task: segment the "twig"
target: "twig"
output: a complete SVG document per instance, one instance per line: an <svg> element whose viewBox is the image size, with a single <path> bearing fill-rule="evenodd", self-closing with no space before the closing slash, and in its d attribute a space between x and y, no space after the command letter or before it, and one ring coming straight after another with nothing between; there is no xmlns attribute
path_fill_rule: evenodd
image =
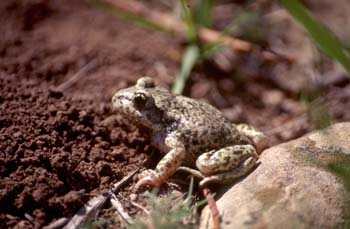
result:
<svg viewBox="0 0 350 229"><path fill-rule="evenodd" d="M130 201L131 204L136 207L142 210L146 215L150 215L150 211L148 210L144 207L140 205L133 201Z"/></svg>
<svg viewBox="0 0 350 229"><path fill-rule="evenodd" d="M204 188L203 191L203 195L205 196L212 215L213 223L213 228L215 229L219 229L220 227L220 222L219 213L215 200L211 194L209 189L208 188Z"/></svg>
<svg viewBox="0 0 350 229"><path fill-rule="evenodd" d="M113 6L117 9L139 17L141 17L147 20L151 23L186 38L186 25L181 21L168 15L170 14L155 11L149 8L141 2L133 0L99 0L109 4ZM219 43L231 48L236 51L249 52L253 50L260 50L260 47L252 43L239 39L228 36L221 33L221 32L202 27L198 29L198 33L199 39L204 42L211 43ZM286 60L291 63L294 59L289 57L278 54L271 51L263 50L265 51L261 51L263 58L269 61Z"/></svg>
<svg viewBox="0 0 350 229"><path fill-rule="evenodd" d="M62 228L69 220L70 219L66 217L62 217L62 218L56 220L52 222L46 226L43 227L43 229L53 229Z"/></svg>
<svg viewBox="0 0 350 229"><path fill-rule="evenodd" d="M109 191L115 193L117 191L121 188L128 183L128 181L140 170L138 169L137 169L131 173L127 176L125 177L121 180L113 185L113 188Z"/></svg>
<svg viewBox="0 0 350 229"><path fill-rule="evenodd" d="M124 221L128 224L132 224L132 219L129 215L124 209L121 203L117 198L114 193L112 193L111 198L111 202L112 206L113 206Z"/></svg>
<svg viewBox="0 0 350 229"><path fill-rule="evenodd" d="M34 219L30 214L26 213L25 212L24 217L30 221L30 222L34 222Z"/></svg>
<svg viewBox="0 0 350 229"><path fill-rule="evenodd" d="M100 208L101 208L110 196L108 192L103 194L99 195L89 200L71 219L64 228L65 229L73 229L78 228Z"/></svg>
<svg viewBox="0 0 350 229"><path fill-rule="evenodd" d="M89 72L96 67L96 61L91 61L80 69L77 73L70 77L69 79L58 86L56 88L57 91L62 91L62 92L66 90L74 84L80 80L80 78L87 74Z"/></svg>
<svg viewBox="0 0 350 229"><path fill-rule="evenodd" d="M75 214L64 228L65 229L73 229L78 228L89 218L99 209L103 206L106 201L113 195L113 193L117 191L127 183L139 170L136 170L115 184L113 186L108 192L101 194L91 199Z"/></svg>

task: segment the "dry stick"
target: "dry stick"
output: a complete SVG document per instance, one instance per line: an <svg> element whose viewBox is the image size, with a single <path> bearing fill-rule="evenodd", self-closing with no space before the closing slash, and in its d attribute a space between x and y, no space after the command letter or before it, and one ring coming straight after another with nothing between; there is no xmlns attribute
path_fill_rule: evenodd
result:
<svg viewBox="0 0 350 229"><path fill-rule="evenodd" d="M133 172L115 184L113 186L108 192L101 194L91 199L75 214L64 228L65 229L74 229L78 228L92 215L99 209L101 208L106 201L110 198L113 193L117 191L127 183L139 170L140 169L138 169Z"/></svg>
<svg viewBox="0 0 350 229"><path fill-rule="evenodd" d="M64 91L80 80L81 76L82 77L90 71L96 67L96 61L91 61L80 69L76 74L69 78L69 79L58 86L56 88L57 91Z"/></svg>
<svg viewBox="0 0 350 229"><path fill-rule="evenodd" d="M161 27L169 31L174 33L179 34L183 37L186 37L186 27L185 23L168 15L170 14L155 11L149 8L144 4L140 2L132 0L124 1L126 0L101 0L112 5L116 8L120 10L136 16L144 18L152 23ZM260 50L260 47L249 42L228 36L218 31L213 30L201 27L203 28L199 28L198 33L199 39L207 43L219 43L231 48L236 51L249 52L253 50ZM285 60L289 62L293 61L293 58L289 57L269 51L261 51L263 58L270 61Z"/></svg>
<svg viewBox="0 0 350 229"><path fill-rule="evenodd" d="M204 196L205 196L212 215L213 223L213 227L214 229L218 229L220 228L220 224L219 213L215 200L211 194L209 189L208 188L204 188L203 191Z"/></svg>
<svg viewBox="0 0 350 229"><path fill-rule="evenodd" d="M34 219L30 214L26 213L25 212L24 216L27 220L33 223L34 221Z"/></svg>
<svg viewBox="0 0 350 229"><path fill-rule="evenodd" d="M141 169L137 169L125 177L120 181L114 184L112 189L109 191L114 193L116 192L130 181L130 179Z"/></svg>
<svg viewBox="0 0 350 229"><path fill-rule="evenodd" d="M99 195L89 200L71 219L64 228L65 229L75 229L81 227L84 222L95 213L98 209L102 207L109 197L108 193L103 193L105 194Z"/></svg>
<svg viewBox="0 0 350 229"><path fill-rule="evenodd" d="M130 201L131 204L136 207L142 210L146 215L150 215L150 211L148 210L144 207L133 201Z"/></svg>
<svg viewBox="0 0 350 229"><path fill-rule="evenodd" d="M114 193L112 193L111 198L111 202L112 206L113 206L124 221L128 224L132 224L132 219L129 215L124 209L120 201L119 201Z"/></svg>
<svg viewBox="0 0 350 229"><path fill-rule="evenodd" d="M65 217L61 218L60 218L52 222L46 226L45 226L41 229L55 229L62 228L69 220L69 218Z"/></svg>

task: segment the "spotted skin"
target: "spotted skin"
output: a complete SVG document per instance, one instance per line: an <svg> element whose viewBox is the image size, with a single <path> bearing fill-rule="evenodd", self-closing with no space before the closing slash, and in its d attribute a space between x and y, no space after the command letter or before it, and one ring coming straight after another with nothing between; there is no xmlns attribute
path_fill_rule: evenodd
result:
<svg viewBox="0 0 350 229"><path fill-rule="evenodd" d="M213 182L219 183L223 182L225 183L247 174L256 163L258 157L254 140L265 136L247 125L234 125L218 110L212 106L206 103L179 95L173 95L166 89L156 86L152 78L148 77L143 77L138 80L136 85L119 91L113 96L112 100L113 106L117 112L122 114L137 124L145 127L150 130L151 137L153 144L166 154L160 161L154 170L147 170L140 175L140 179L135 186L136 190L146 185L155 186L159 186L163 183L183 165L191 167L187 171L199 174L203 179L199 185L204 186Z"/></svg>

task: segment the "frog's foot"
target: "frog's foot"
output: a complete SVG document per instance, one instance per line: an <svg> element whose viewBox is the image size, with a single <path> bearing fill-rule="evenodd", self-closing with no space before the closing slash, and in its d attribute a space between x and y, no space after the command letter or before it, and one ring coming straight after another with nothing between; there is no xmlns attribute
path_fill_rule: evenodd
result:
<svg viewBox="0 0 350 229"><path fill-rule="evenodd" d="M214 175L206 177L201 182L200 180L199 186L202 188L212 183L222 183L220 184L230 183L245 175L252 169L253 169L256 164L256 160L258 160L254 157L251 157L246 160L237 168L231 171Z"/></svg>
<svg viewBox="0 0 350 229"><path fill-rule="evenodd" d="M262 151L270 146L269 140L265 134L255 129L249 125L245 124L233 124L233 125L241 134L246 136L253 141L256 147L258 155L259 154L262 152Z"/></svg>
<svg viewBox="0 0 350 229"><path fill-rule="evenodd" d="M141 189L143 187L148 185L151 186L155 186L157 187L161 185L164 181L161 179L159 179L159 178L154 170L145 170L138 176L139 180L136 184L134 188L135 191L137 191Z"/></svg>
<svg viewBox="0 0 350 229"><path fill-rule="evenodd" d="M155 171L151 170L146 170L145 172L141 173L141 179L137 182L135 186L135 190L139 190L142 187L147 185L152 186L159 186L166 181L169 177L175 173L177 168L181 165L183 161L185 156L184 149L183 147L178 147L174 149L173 149L163 157L156 167Z"/></svg>
<svg viewBox="0 0 350 229"><path fill-rule="evenodd" d="M152 169L147 169L143 171L137 176L138 180L140 180L144 178L149 176L153 176L154 172Z"/></svg>

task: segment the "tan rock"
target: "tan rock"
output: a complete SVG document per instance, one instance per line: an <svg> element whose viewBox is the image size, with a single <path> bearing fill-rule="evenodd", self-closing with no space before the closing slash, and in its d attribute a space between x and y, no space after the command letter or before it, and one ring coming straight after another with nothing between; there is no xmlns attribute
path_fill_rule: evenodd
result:
<svg viewBox="0 0 350 229"><path fill-rule="evenodd" d="M350 216L345 215L350 209L350 196L345 186L344 179L350 179L350 177L341 176L335 172L347 165L350 166L350 123L338 123L325 130L315 132L301 138L276 146L264 151L260 157L261 164L248 176L234 185L218 199L217 204L220 212L222 228L342 228L350 222ZM212 228L211 219L208 206L202 212L200 228Z"/></svg>

